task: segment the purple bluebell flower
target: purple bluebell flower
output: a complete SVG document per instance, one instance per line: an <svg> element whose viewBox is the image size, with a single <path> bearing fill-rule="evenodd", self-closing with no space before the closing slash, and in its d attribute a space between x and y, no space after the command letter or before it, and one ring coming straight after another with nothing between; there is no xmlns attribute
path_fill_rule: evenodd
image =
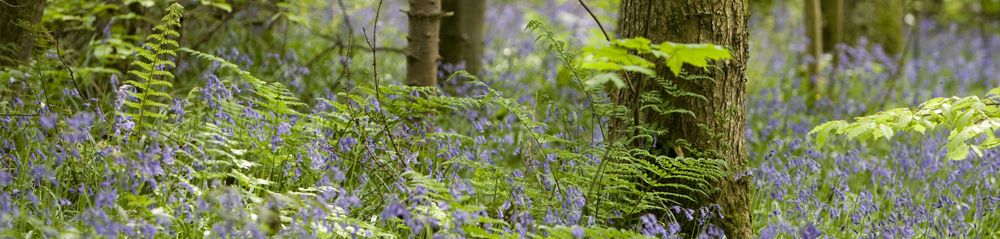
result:
<svg viewBox="0 0 1000 239"><path fill-rule="evenodd" d="M39 121L42 128L48 130L54 128L58 122L58 115L54 113L47 113L49 114L44 114L39 117Z"/></svg>

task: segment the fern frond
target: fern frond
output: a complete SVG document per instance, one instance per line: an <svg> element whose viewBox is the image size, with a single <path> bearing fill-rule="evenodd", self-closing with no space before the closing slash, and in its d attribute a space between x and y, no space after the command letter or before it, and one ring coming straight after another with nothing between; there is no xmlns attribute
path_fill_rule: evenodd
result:
<svg viewBox="0 0 1000 239"><path fill-rule="evenodd" d="M175 30L181 27L180 19L184 8L178 3L174 3L167 9L167 13L158 25L153 28L154 33L147 37L143 47L137 49L136 58L130 65L135 68L127 72L135 78L127 80L126 84L133 86L135 90L126 92L133 101L124 100L124 104L127 108L117 114L127 116L137 121L135 125L135 132L142 132L147 124L158 125L168 117L162 110L168 107L165 103L171 98L167 92L173 87L174 74L167 70L177 65L169 57L175 57L178 44L175 39L181 35Z"/></svg>

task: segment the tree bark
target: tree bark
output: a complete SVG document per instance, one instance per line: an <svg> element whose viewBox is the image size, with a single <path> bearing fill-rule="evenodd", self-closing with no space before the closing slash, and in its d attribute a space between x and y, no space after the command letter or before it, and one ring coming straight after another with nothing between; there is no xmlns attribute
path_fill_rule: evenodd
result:
<svg viewBox="0 0 1000 239"><path fill-rule="evenodd" d="M410 9L408 13L409 28L408 45L406 50L407 66L406 84L413 86L436 86L437 66L439 57L438 52L438 47L440 24L440 18L442 17L440 0L409 0Z"/></svg>
<svg viewBox="0 0 1000 239"><path fill-rule="evenodd" d="M31 57L31 52L34 47L35 37L29 29L25 28L24 24L31 25L38 24L41 19L45 4L45 0L5 0L4 3L0 3L0 47L3 57L0 57L0 66L14 66L28 62Z"/></svg>
<svg viewBox="0 0 1000 239"><path fill-rule="evenodd" d="M657 67L658 75L663 76L677 85L679 89L705 96L707 100L690 97L674 97L664 93L663 98L674 106L692 111L696 116L677 114L664 116L646 111L640 112L640 95L645 92L658 91L662 93L664 89L650 79L630 77L628 87L610 92L612 101L629 109L634 121L640 119L646 123L669 132L658 137L655 142L644 142L652 148L651 152L662 154L670 149L687 151L674 153L690 156L716 158L727 161L729 169L736 175L741 175L746 169L747 154L745 130L745 72L748 55L748 0L624 0L621 5L619 26L620 36L624 38L644 37L656 42L670 41L681 43L710 43L728 47L734 59L716 62L705 70L689 66L685 66L685 73L709 77L714 80L696 79L689 80L676 77L663 65ZM724 229L729 238L752 238L749 177L727 177L716 185L722 192L717 198L705 203L721 205L725 217L714 219L713 223ZM631 123L616 118L609 126L620 135Z"/></svg>
<svg viewBox="0 0 1000 239"><path fill-rule="evenodd" d="M465 70L475 75L479 75L482 67L482 62L485 33L484 29L486 5L486 0L443 0L443 12L453 12L453 16L445 17L441 20L441 40L439 46L442 59L442 63L454 65L464 65ZM445 72L447 77L452 72Z"/></svg>

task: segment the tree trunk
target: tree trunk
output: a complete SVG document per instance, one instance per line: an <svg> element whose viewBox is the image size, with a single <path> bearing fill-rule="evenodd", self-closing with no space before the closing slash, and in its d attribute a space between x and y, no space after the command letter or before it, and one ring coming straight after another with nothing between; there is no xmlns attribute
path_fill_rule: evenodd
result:
<svg viewBox="0 0 1000 239"><path fill-rule="evenodd" d="M805 0L805 7L804 12L806 33L809 41L807 55L812 58L808 65L808 86L810 94L807 100L811 106L815 99L814 95L822 92L825 85L823 78L820 74L821 68L820 64L822 59L824 44L822 26L822 14L820 0Z"/></svg>
<svg viewBox="0 0 1000 239"><path fill-rule="evenodd" d="M407 66L406 84L413 86L436 86L436 81L437 71L439 31L440 27L439 23L442 16L440 0L409 0L410 9L408 13L409 26L408 45L406 50Z"/></svg>
<svg viewBox="0 0 1000 239"><path fill-rule="evenodd" d="M45 0L5 0L0 5L0 52L3 56L0 59L0 66L15 66L20 64L27 63L30 59L32 50L34 47L34 37L30 30L25 27L40 23L45 4Z"/></svg>
<svg viewBox="0 0 1000 239"><path fill-rule="evenodd" d="M900 53L904 44L903 35L903 18L905 14L905 8L903 0L824 0L823 6L832 5L834 1L842 1L843 6L840 20L831 10L824 8L823 21L825 22L823 31L826 37L823 41L828 45L823 50L830 51L838 42L853 45L862 37L867 38L869 43L881 45L886 53L893 55ZM836 22L840 22L842 28L840 40L831 39L834 29Z"/></svg>
<svg viewBox="0 0 1000 239"><path fill-rule="evenodd" d="M475 75L479 75L482 67L483 48L485 33L484 29L486 5L486 0L443 0L443 10L446 12L454 12L452 16L446 17L441 20L441 41L439 45L442 59L442 63L450 64L454 66L463 65L465 70ZM446 72L447 77L452 72Z"/></svg>
<svg viewBox="0 0 1000 239"><path fill-rule="evenodd" d="M734 56L731 60L716 62L705 70L689 66L685 66L685 73L709 77L715 80L677 78L662 65L657 67L658 74L675 83L679 89L706 96L707 100L690 97L674 97L663 93L664 101L670 102L673 106L694 112L695 116L676 114L664 116L646 111L640 112L640 95L646 92L657 91L663 92L664 88L650 79L628 78L630 87L612 91L611 96L614 103L628 107L635 120L641 120L658 128L669 130L666 134L658 136L651 152L663 154L670 149L688 151L674 153L698 157L707 157L723 159L729 163L729 170L738 175L746 170L745 119L745 72L748 55L748 0L624 0L621 6L619 31L622 38L644 37L656 42L669 41L683 43L711 43L727 47ZM752 238L749 181L749 177L727 177L716 185L722 192L714 201L706 202L718 204L722 207L725 217L711 222L724 229L729 238ZM616 118L610 125L619 135L630 123Z"/></svg>

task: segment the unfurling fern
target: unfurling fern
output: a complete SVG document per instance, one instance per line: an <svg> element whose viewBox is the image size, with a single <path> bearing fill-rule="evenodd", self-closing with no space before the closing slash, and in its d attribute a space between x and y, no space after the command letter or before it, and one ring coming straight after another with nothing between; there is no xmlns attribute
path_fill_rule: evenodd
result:
<svg viewBox="0 0 1000 239"><path fill-rule="evenodd" d="M136 122L134 132L142 132L146 124L161 122L168 116L160 111L168 106L164 103L171 98L167 92L173 85L174 76L169 69L176 66L171 58L176 56L175 49L179 47L178 42L174 39L179 38L180 34L177 30L181 27L180 19L184 9L180 4L174 3L167 9L167 13L162 19L160 24L154 27L153 34L148 36L143 46L137 50L136 59L130 64L133 69L128 72L134 76L125 82L135 89L130 91L127 86L122 86L129 98L121 101L129 109L119 109L118 113L121 117L130 118Z"/></svg>

